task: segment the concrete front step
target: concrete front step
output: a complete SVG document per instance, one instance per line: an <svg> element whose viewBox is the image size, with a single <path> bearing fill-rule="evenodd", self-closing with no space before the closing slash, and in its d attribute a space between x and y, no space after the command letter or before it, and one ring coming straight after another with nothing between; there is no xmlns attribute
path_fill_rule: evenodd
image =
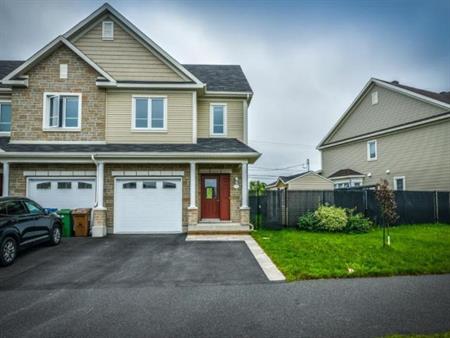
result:
<svg viewBox="0 0 450 338"><path fill-rule="evenodd" d="M188 234L247 234L251 232L251 227L248 225L242 225L238 223L232 223L226 222L228 223L200 223L196 225L189 225L187 230Z"/></svg>

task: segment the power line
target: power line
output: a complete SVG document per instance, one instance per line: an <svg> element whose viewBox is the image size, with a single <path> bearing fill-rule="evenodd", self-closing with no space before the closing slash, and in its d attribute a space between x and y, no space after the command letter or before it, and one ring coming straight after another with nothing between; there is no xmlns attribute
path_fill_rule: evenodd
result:
<svg viewBox="0 0 450 338"><path fill-rule="evenodd" d="M255 166L251 166L250 169L254 169L269 170L277 171L280 170L285 170L295 168L300 166L304 167L305 165L305 163L300 163L302 164L298 164L287 166L288 167L278 168L261 167Z"/></svg>

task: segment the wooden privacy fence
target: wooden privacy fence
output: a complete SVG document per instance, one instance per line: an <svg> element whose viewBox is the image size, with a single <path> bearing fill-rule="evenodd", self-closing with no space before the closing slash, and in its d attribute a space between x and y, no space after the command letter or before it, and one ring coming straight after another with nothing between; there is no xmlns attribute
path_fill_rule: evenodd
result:
<svg viewBox="0 0 450 338"><path fill-rule="evenodd" d="M328 204L346 208L355 209L379 224L381 220L381 216L373 190L345 190L323 191L283 191L267 191L263 196L250 195L251 219L254 224L268 227L297 226L298 218L307 212L314 211L322 204ZM426 191L396 191L395 196L399 218L398 224L434 223L435 222L450 223L450 192Z"/></svg>

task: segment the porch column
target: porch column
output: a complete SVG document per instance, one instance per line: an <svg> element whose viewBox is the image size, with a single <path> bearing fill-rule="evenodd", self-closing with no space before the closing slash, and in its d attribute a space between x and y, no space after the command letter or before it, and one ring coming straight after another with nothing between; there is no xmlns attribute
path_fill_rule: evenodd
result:
<svg viewBox="0 0 450 338"><path fill-rule="evenodd" d="M250 219L250 209L248 205L248 163L246 163L248 162L242 163L242 177L241 181L242 189L241 195L242 201L241 199L240 216L240 221L241 225L246 226L251 228Z"/></svg>
<svg viewBox="0 0 450 338"><path fill-rule="evenodd" d="M242 195L241 208L248 208L248 164L246 163L242 163L242 178L241 182L242 188Z"/></svg>
<svg viewBox="0 0 450 338"><path fill-rule="evenodd" d="M9 163L8 161L4 161L3 164L3 187L2 196L5 197L9 195Z"/></svg>
<svg viewBox="0 0 450 338"><path fill-rule="evenodd" d="M92 232L92 237L102 237L106 236L107 231L106 226L106 209L104 206L104 163L100 161L97 163L96 182L96 192L97 206L93 209Z"/></svg>
<svg viewBox="0 0 450 338"><path fill-rule="evenodd" d="M196 162L191 160L190 165L190 203L188 209L188 226L196 225L198 222L198 208L196 205L196 190L197 184L196 180L197 176L196 167Z"/></svg>

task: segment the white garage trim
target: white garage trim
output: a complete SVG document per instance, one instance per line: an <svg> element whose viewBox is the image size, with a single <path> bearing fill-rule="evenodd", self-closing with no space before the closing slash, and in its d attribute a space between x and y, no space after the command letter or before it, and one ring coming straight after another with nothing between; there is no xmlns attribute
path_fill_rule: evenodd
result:
<svg viewBox="0 0 450 338"><path fill-rule="evenodd" d="M113 189L114 199L113 213L114 217L113 226L113 233L118 234L141 234L164 233L181 233L182 231L183 192L183 184L182 177L176 176L123 176L123 177L114 177L114 185ZM174 203L175 208L179 209L169 213L166 212L164 215L159 215L160 219L152 220L150 214L148 218L143 214L143 219L148 219L147 224L149 225L148 229L138 229L142 224L137 224L135 228L131 227L128 231L126 224L119 224L119 216L120 206L118 200L120 198L119 193L117 188L119 183L128 181L137 183L137 189L139 189L139 182L153 180L161 183L166 180L169 181L177 181L179 185L179 189L176 189L177 193L177 199L171 199L170 201ZM150 225L161 222L165 222L160 220L166 217L173 219L169 221L170 225L169 230L162 229L161 227L155 226L153 227ZM163 190L158 184L157 189ZM138 209L140 205L135 205L136 209ZM161 199L157 199L154 201L161 201ZM136 190L136 194L138 194L139 190ZM126 222L126 220L122 220L122 222ZM156 208L158 206L152 205ZM156 197L162 197L160 195Z"/></svg>
<svg viewBox="0 0 450 338"><path fill-rule="evenodd" d="M184 171L112 171L112 176L126 176L130 177L135 176L147 178L150 176L151 177L163 176L167 177L171 177L184 176Z"/></svg>
<svg viewBox="0 0 450 338"><path fill-rule="evenodd" d="M90 176L95 177L97 172L93 171L24 171L22 175L26 177L43 176L61 176L68 177L77 176L75 177L84 176ZM46 178L48 177L43 177Z"/></svg>

